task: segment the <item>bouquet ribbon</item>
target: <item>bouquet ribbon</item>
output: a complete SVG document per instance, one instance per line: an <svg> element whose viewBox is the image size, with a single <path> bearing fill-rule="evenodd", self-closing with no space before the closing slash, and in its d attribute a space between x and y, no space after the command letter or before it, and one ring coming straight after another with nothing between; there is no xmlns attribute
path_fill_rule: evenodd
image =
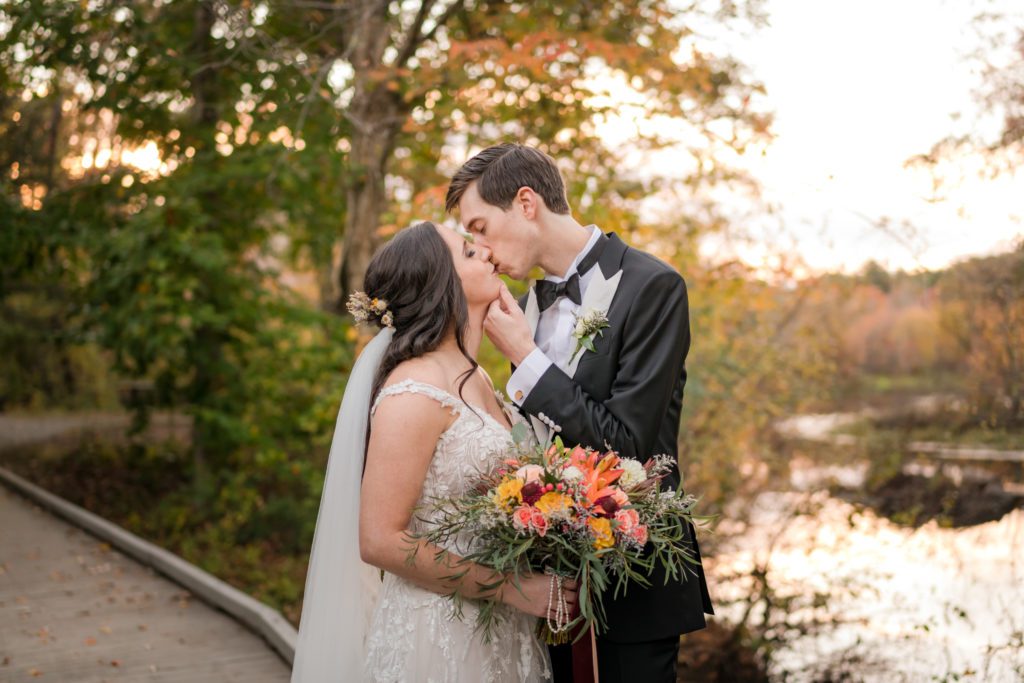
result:
<svg viewBox="0 0 1024 683"><path fill-rule="evenodd" d="M593 628L582 623L578 628L586 628L590 632L572 644L572 674L573 683L598 683L597 669L596 640ZM573 637L579 634L577 630Z"/></svg>

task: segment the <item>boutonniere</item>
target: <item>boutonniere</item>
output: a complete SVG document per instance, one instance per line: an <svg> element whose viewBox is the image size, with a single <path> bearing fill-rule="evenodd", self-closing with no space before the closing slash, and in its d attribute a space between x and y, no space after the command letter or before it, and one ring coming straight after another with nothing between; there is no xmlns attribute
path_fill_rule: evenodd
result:
<svg viewBox="0 0 1024 683"><path fill-rule="evenodd" d="M609 322L605 311L592 309L583 312L579 315L574 315L575 323L573 336L576 340L576 346L570 358L570 363L582 349L596 352L594 341L597 336L602 336L604 329L609 327Z"/></svg>

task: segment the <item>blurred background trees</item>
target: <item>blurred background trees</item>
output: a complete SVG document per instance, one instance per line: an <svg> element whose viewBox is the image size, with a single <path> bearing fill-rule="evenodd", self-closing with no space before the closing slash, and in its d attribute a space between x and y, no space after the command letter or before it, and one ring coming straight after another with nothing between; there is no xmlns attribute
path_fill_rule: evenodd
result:
<svg viewBox="0 0 1024 683"><path fill-rule="evenodd" d="M172 458L184 484L169 493L150 468L161 503L149 517L111 510L110 515L160 536L199 564L244 567L284 552L300 558L311 537L330 428L358 337L339 310L345 292L359 285L370 254L382 240L417 217L441 220L447 178L472 150L509 137L540 146L563 164L572 201L605 229L637 237L654 234L639 217L645 197L670 186L693 197L702 188L739 177L714 159L713 149L738 148L767 135L769 117L752 103L761 88L732 57L702 50L694 39L694 25L759 21L757 3L579 2L344 2L209 0L181 2L30 0L0 3L0 137L0 222L0 304L4 316L0 397L5 409L132 408L139 430L154 409L188 416L191 441ZM667 116L692 133L693 170L685 179L637 178L624 170L625 154L668 144L656 135L639 135L629 149L610 148L599 134L599 124L619 106L609 84L640 96L643 116ZM662 235L666 259L693 254L704 225L694 218ZM145 443L97 457L131 468L155 457ZM287 590L279 586L263 597L287 604L301 588L301 566L294 567ZM485 359L502 376L507 364L487 349Z"/></svg>
<svg viewBox="0 0 1024 683"><path fill-rule="evenodd" d="M538 146L560 161L578 217L618 233L677 267L689 283L694 340L680 440L686 482L712 514L750 499L768 480L786 476L793 452L774 430L779 420L799 412L849 410L935 393L955 395L963 404L963 428L1018 435L1024 419L1024 243L1006 255L978 258L935 272L894 272L873 261L857 274L802 275L790 258L757 267L700 250L706 237L740 232L740 221L722 205L741 195L763 213L755 183L727 160L772 138L763 88L737 59L706 36L756 28L764 19L759 0L509 2L484 0L82 0L0 0L0 406L1 410L132 409L140 430L153 410L188 416L192 437L177 448L143 441L83 447L65 460L24 465L63 491L280 607L296 621L331 429L359 338L340 306L380 242L416 219L442 220L447 179L476 149L510 138ZM988 148L996 159L1020 159L1023 54L993 74L991 96L1006 106L1003 136ZM626 144L612 143L605 131L626 109L638 120L660 120L672 137L635 124ZM672 178L637 166L636 156L672 147L681 158ZM481 357L500 386L508 365L486 344ZM940 165L942 151L970 142L957 139L918 162Z"/></svg>

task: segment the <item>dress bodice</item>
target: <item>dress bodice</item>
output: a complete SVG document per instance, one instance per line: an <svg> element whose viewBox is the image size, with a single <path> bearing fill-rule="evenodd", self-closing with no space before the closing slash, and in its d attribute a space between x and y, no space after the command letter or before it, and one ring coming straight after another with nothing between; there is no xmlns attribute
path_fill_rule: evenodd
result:
<svg viewBox="0 0 1024 683"><path fill-rule="evenodd" d="M550 678L547 652L535 635L536 619L500 603L494 609L496 622L492 639L485 640L475 627L479 610L476 601L468 601L458 609L449 597L424 589L396 575L385 573L378 601L366 641L363 679L370 683L402 683L421 680L431 683L537 683ZM459 398L435 386L413 380L405 380L383 388L371 407L372 416L382 401L393 395L412 393L427 396L453 412L455 419L438 438L409 529L414 533L428 530L432 522L433 498L461 496L479 481L481 475L495 468L514 444L509 429L480 407L469 406ZM444 542L445 548L457 554L465 554L473 539L456 537ZM497 393L513 425L520 420L518 413Z"/></svg>
<svg viewBox="0 0 1024 683"><path fill-rule="evenodd" d="M382 388L371 409L371 416L383 400L390 396L411 393L426 396L433 399L452 412L457 417L438 438L416 507L421 514L414 515L409 530L416 532L422 531L430 516L430 502L435 499L461 496L479 481L481 476L494 469L509 452L514 444L509 429L482 408L469 405L458 397L435 386L414 380L404 380ZM509 419L514 425L521 417L499 393L495 392Z"/></svg>

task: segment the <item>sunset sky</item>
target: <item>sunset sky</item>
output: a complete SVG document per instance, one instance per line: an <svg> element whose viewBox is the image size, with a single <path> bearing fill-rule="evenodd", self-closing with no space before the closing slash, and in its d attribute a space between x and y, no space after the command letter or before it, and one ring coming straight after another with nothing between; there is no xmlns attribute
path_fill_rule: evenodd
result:
<svg viewBox="0 0 1024 683"><path fill-rule="evenodd" d="M863 0L857 3L769 0L770 25L733 47L768 88L769 99L776 112L776 139L764 157L752 159L750 166L765 188L768 198L781 204L786 224L797 234L800 253L812 266L854 268L871 257L896 268L939 267L958 257L1004 249L1024 232L1024 172L994 180L977 177L981 165L976 158L963 158L957 165L964 178L942 201L934 201L930 174L905 166L905 162L950 134L978 131L989 136L998 129L998 120L979 118L972 92L980 82L967 56L980 42L970 23L982 3L935 0ZM904 245L870 224L885 216L897 224L908 220L918 231Z"/></svg>
<svg viewBox="0 0 1024 683"><path fill-rule="evenodd" d="M812 272L827 269L855 270L872 258L891 268L938 268L965 256L1006 250L1024 233L1024 171L992 180L978 176L984 165L978 156L962 156L946 167L954 181L936 196L929 171L906 166L908 159L929 151L935 143L952 134L979 133L990 138L999 130L999 118L979 114L975 93L981 82L976 63L968 58L981 42L972 19L982 8L1009 8L1012 3L993 0L863 0L856 2L793 0L766 0L769 26L739 34L716 35L714 26L707 27L706 44L737 56L767 88L766 106L775 113L775 139L766 150L756 150L737 161L760 181L766 201L780 209L772 218L736 219L759 237L752 243L708 244L709 252L728 251L755 265L782 251L798 254ZM679 155L669 153L636 165L670 173L681 164ZM625 144L639 122L609 122L604 133ZM1007 26L1024 26L1024 9L1018 7ZM891 230L878 229L877 223L888 220Z"/></svg>

